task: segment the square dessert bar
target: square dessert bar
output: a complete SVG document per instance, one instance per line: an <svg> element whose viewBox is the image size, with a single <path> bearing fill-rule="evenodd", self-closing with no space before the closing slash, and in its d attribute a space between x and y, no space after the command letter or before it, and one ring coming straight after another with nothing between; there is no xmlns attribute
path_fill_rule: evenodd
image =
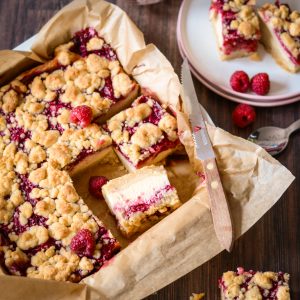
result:
<svg viewBox="0 0 300 300"><path fill-rule="evenodd" d="M281 272L276 273L274 272L264 272L246 271L242 268L238 268L237 272L229 271L224 273L222 277L219 281L219 286L221 290L221 300L240 300L244 299L267 300L290 300L290 294L288 280L289 282L289 274Z"/></svg>
<svg viewBox="0 0 300 300"><path fill-rule="evenodd" d="M215 32L219 54L222 60L227 60L251 55L256 53L258 48L258 43L260 36L259 20L253 7L256 1L240 0L213 0L210 9L210 18Z"/></svg>
<svg viewBox="0 0 300 300"><path fill-rule="evenodd" d="M161 166L149 166L132 173L126 175L109 181L102 189L103 195L112 213L116 217L120 229L124 236L129 237L138 232L142 232L180 206L180 202L175 188L170 183L165 169Z"/></svg>
<svg viewBox="0 0 300 300"><path fill-rule="evenodd" d="M280 5L265 3L258 11L261 20L262 36L262 41L267 51L271 53L276 62L282 67L288 71L295 73L300 70L300 13L297 11L292 11L288 5L284 4Z"/></svg>
<svg viewBox="0 0 300 300"><path fill-rule="evenodd" d="M108 120L106 128L112 139L116 152L123 163L129 171L133 171L144 166L157 163L176 150L180 144L177 132L177 121L159 102L148 96L141 96L132 103L131 107L121 112Z"/></svg>

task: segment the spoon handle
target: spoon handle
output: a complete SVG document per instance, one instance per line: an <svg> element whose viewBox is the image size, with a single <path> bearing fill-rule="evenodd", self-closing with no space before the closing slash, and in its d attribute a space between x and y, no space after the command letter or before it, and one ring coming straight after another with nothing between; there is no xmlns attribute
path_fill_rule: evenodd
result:
<svg viewBox="0 0 300 300"><path fill-rule="evenodd" d="M300 119L298 120L293 123L286 129L289 135L295 131L299 129L300 129Z"/></svg>

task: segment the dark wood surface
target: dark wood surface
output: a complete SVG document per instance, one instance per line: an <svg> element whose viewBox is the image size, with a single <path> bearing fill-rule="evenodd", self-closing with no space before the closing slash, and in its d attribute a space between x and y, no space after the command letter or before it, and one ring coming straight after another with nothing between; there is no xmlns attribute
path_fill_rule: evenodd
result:
<svg viewBox="0 0 300 300"><path fill-rule="evenodd" d="M148 298L152 300L159 299L187 299L192 292L205 292L208 300L219 299L219 292L217 286L217 279L224 271L234 269L239 266L256 270L282 270L291 273L292 300L300 300L300 180L300 133L293 135L287 150L278 157L282 164L289 168L296 177L296 180L280 200L260 221L235 243L232 253L223 252L208 262ZM166 0L162 3L147 7L140 7L132 0L119 0L114 2L123 8L144 33L147 42L156 44L173 65L178 74L182 60L178 50L176 38L176 25L178 12L181 0ZM0 49L11 49L37 32L58 10L69 2L68 0L0 0ZM240 137L247 137L253 129L262 126L271 125L284 127L300 117L300 102L288 106L273 108L257 108L257 120L253 126L243 130L235 127L231 120L231 114L236 104L216 95L195 80L196 89L200 100L217 125ZM202 34L200 29L198 34Z"/></svg>

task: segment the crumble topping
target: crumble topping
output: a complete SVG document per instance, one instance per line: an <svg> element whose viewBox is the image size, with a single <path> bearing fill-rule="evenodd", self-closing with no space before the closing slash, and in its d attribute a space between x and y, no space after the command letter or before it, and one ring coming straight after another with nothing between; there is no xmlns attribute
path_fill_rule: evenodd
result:
<svg viewBox="0 0 300 300"><path fill-rule="evenodd" d="M102 47L104 43L103 39L96 37L94 37L90 39L87 44L87 49L88 51L101 50Z"/></svg>
<svg viewBox="0 0 300 300"><path fill-rule="evenodd" d="M32 205L28 202L26 202L19 206L19 213L20 211L19 218L20 224L24 226L25 225L28 223L28 219L32 216L33 212L33 210Z"/></svg>
<svg viewBox="0 0 300 300"><path fill-rule="evenodd" d="M216 0L213 3L212 8L220 11L223 11L222 15L223 19L223 33L225 36L231 33L232 30L237 31L238 34L246 39L259 39L260 35L259 21L256 13L253 6L249 2L251 1L245 0L232 0L230 1L226 0L222 1Z"/></svg>
<svg viewBox="0 0 300 300"><path fill-rule="evenodd" d="M9 113L15 110L18 104L20 99L20 95L14 90L9 90L11 91L6 92L2 98L3 104L2 103L2 108L4 112L5 113Z"/></svg>
<svg viewBox="0 0 300 300"><path fill-rule="evenodd" d="M45 227L41 226L32 226L26 231L20 234L17 241L17 246L22 250L29 250L27 249L33 248L46 242L49 238L48 231Z"/></svg>
<svg viewBox="0 0 300 300"><path fill-rule="evenodd" d="M109 61L105 58L97 56L99 55L94 54L90 54L87 58L86 62L87 68L87 70L92 73L97 73L102 70L106 70L108 69Z"/></svg>
<svg viewBox="0 0 300 300"><path fill-rule="evenodd" d="M70 122L71 111L77 106L86 105L92 109L94 119L105 113L118 101L127 96L124 85L119 88L124 94L114 95L112 80L116 76L122 78L123 70L110 46L91 29L87 29L93 36L81 43L93 53L79 55L75 54L78 42L73 42L57 47L55 59L42 66L28 72L0 89L0 177L0 234L6 245L0 245L0 255L8 272L17 275L48 279L78 281L92 272L98 270L120 247L111 234L92 213L77 193L67 172L70 165L76 164L85 157L111 145L112 141L108 134L101 129L99 125L92 123L84 128ZM77 255L70 247L72 240L81 229L90 231L95 244L95 251L91 257ZM130 86L128 93L135 87L134 81L127 75L125 82ZM85 34L77 33L77 37L83 36L87 38Z"/></svg>
<svg viewBox="0 0 300 300"><path fill-rule="evenodd" d="M132 82L130 78L127 74L123 73L119 73L121 74L116 74L113 78L112 84L114 89L114 96L118 98L118 97L127 95L133 87Z"/></svg>
<svg viewBox="0 0 300 300"><path fill-rule="evenodd" d="M269 21L280 39L285 47L287 48L294 58L299 59L300 53L300 13L297 11L292 11L288 5L283 4L279 6L273 4L267 3L262 6L259 11L262 15L264 20L268 22Z"/></svg>
<svg viewBox="0 0 300 300"><path fill-rule="evenodd" d="M175 148L178 141L177 126L176 119L169 113L155 100L149 97L143 96L134 101L131 107L121 112L110 119L107 123L107 129L110 133L113 141L118 150L134 165L148 158L154 153L156 154L164 150Z"/></svg>
<svg viewBox="0 0 300 300"><path fill-rule="evenodd" d="M264 272L244 271L244 268L238 268L238 272L229 271L224 273L222 277L219 281L219 285L222 291L225 300L253 299L260 300L268 299L269 300L290 300L289 285L288 287L289 275L286 273Z"/></svg>
<svg viewBox="0 0 300 300"><path fill-rule="evenodd" d="M162 131L157 126L150 123L144 123L139 126L134 133L131 138L131 142L141 148L147 148L155 144L160 141L163 137L162 135Z"/></svg>
<svg viewBox="0 0 300 300"><path fill-rule="evenodd" d="M53 213L55 210L55 203L54 199L50 198L49 196L38 202L37 203L34 209L34 213L45 218L49 218L49 215Z"/></svg>
<svg viewBox="0 0 300 300"><path fill-rule="evenodd" d="M14 251L10 250L7 250L5 253L5 263L9 268L14 266L15 265L26 265L29 261L29 259L27 255L22 251L18 248ZM14 275L20 275L22 274L18 274L15 270Z"/></svg>
<svg viewBox="0 0 300 300"><path fill-rule="evenodd" d="M50 90L55 91L60 89L64 87L65 83L64 76L64 72L61 70L55 70L55 71L46 76L44 83L47 89L48 88Z"/></svg>

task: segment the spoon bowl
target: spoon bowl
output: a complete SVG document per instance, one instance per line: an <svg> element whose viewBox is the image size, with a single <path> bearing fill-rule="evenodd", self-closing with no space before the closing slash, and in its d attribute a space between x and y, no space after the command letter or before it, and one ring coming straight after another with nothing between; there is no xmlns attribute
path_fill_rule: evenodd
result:
<svg viewBox="0 0 300 300"><path fill-rule="evenodd" d="M292 133L300 128L300 120L298 120L285 129L271 126L259 128L251 134L247 139L257 144L266 150L270 155L274 156L282 152L286 147L289 141L289 138Z"/></svg>

